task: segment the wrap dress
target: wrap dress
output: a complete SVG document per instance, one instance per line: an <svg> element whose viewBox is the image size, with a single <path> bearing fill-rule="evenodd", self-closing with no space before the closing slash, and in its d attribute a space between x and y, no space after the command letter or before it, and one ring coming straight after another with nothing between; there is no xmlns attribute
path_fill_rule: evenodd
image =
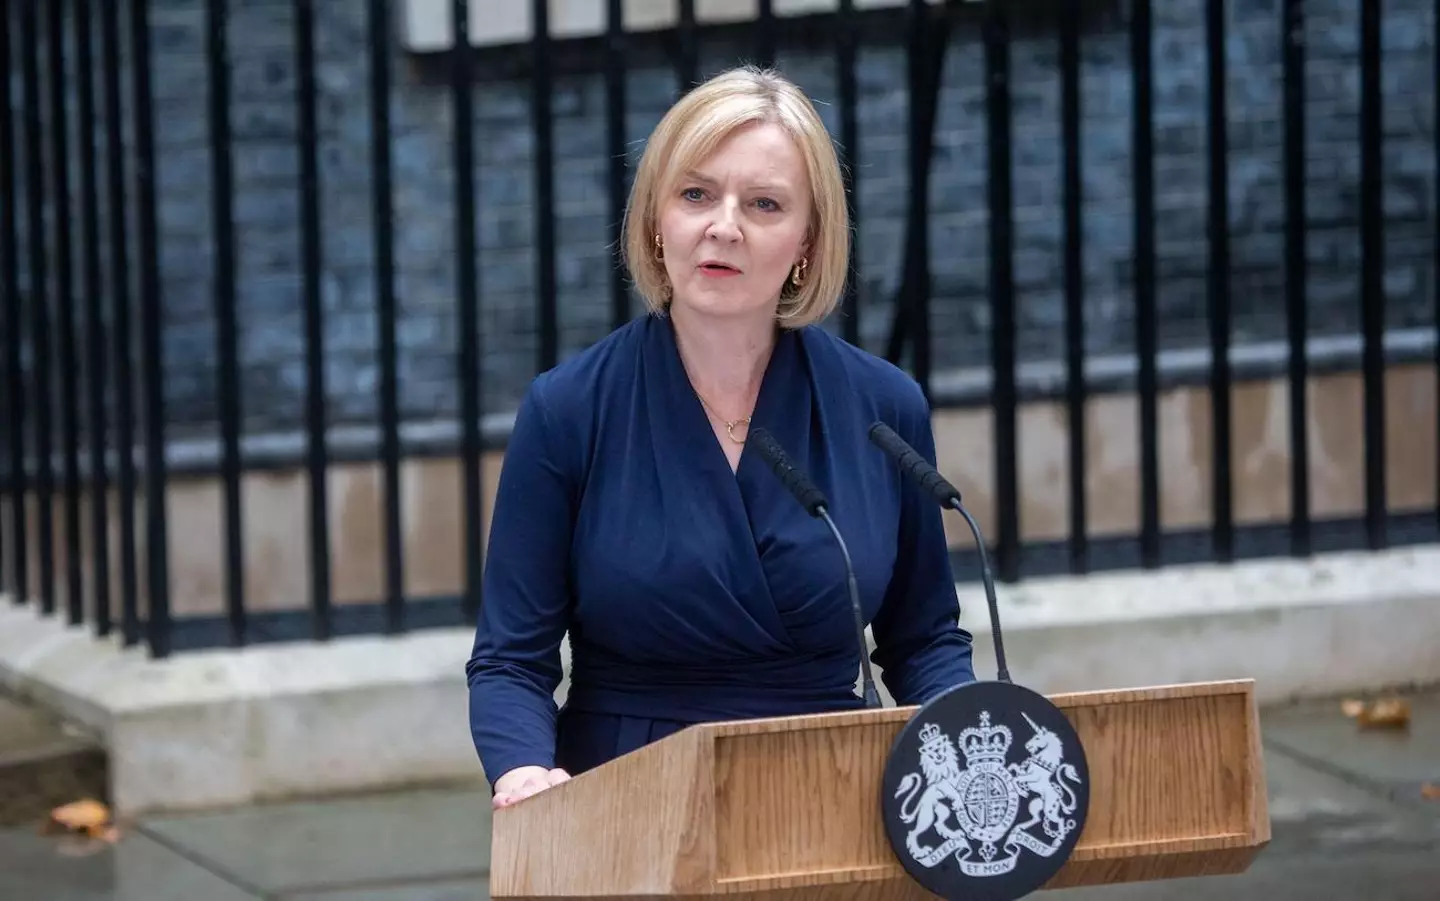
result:
<svg viewBox="0 0 1440 901"><path fill-rule="evenodd" d="M472 740L490 783L516 765L561 766L575 775L697 722L846 710L864 706L855 689L860 660L842 556L824 521L809 516L756 453L747 448L733 472L683 368L669 317L645 314L532 381L519 408L497 486L476 633L466 668ZM867 429L877 419L886 423L933 463L935 453L928 404L913 378L815 326L781 332L761 385L751 428L765 427L822 492L853 559L864 616L875 637L874 665L898 704L921 703L950 686L974 680L970 634L958 626L958 604L939 507L904 479L892 460L868 442ZM568 633L571 651L570 685L562 709L554 701L562 676L561 643Z"/></svg>

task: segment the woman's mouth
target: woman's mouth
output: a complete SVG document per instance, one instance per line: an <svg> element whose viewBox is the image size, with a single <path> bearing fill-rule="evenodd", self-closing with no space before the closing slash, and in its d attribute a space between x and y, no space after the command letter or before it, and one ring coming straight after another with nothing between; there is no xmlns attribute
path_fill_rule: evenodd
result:
<svg viewBox="0 0 1440 901"><path fill-rule="evenodd" d="M736 268L727 264L716 261L707 261L699 265L700 270L703 274L713 277L725 277L739 275L741 271Z"/></svg>

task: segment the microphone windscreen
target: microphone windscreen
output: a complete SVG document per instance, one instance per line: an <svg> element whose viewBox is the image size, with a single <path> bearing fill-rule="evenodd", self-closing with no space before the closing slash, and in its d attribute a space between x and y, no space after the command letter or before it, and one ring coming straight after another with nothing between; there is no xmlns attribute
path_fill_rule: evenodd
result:
<svg viewBox="0 0 1440 901"><path fill-rule="evenodd" d="M823 493L804 474L794 467L783 449L768 431L762 428L750 430L747 443L757 450L770 468L805 510L813 516L818 516L821 509L829 506Z"/></svg>
<svg viewBox="0 0 1440 901"><path fill-rule="evenodd" d="M922 456L887 425L877 420L870 428L869 436L872 442L895 459L903 474L912 479L944 507L960 501L960 493Z"/></svg>

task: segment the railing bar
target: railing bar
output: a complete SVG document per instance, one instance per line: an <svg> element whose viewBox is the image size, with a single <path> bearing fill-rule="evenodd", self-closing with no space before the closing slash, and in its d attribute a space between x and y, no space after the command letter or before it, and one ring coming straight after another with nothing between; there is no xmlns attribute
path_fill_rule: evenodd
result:
<svg viewBox="0 0 1440 901"><path fill-rule="evenodd" d="M1209 257L1208 280L1211 369L1210 387L1212 444L1212 548L1217 562L1230 562L1234 555L1234 527L1232 457L1232 375L1229 355L1231 323L1231 272L1228 161L1229 136L1226 87L1225 0L1206 0L1209 114L1208 119L1209 180Z"/></svg>
<svg viewBox="0 0 1440 901"><path fill-rule="evenodd" d="M932 365L930 317L929 188L934 125L939 88L938 71L942 64L943 39L934 34L925 0L912 0L908 6L908 41L907 64L909 104L907 144L910 194L907 219L905 276L903 280L901 319L911 327L912 373L928 400L933 400L931 378Z"/></svg>
<svg viewBox="0 0 1440 901"><path fill-rule="evenodd" d="M108 636L113 629L110 572L107 446L106 388L108 384L107 335L103 302L103 273L100 253L101 233L96 143L100 133L96 114L92 32L94 18L91 0L76 0L73 18L77 63L80 192L83 202L84 287L86 319L86 363L84 369L87 379L89 458L90 479L88 489L91 513L90 546L94 627L97 636Z"/></svg>
<svg viewBox="0 0 1440 901"><path fill-rule="evenodd" d="M230 80L227 39L228 0L207 0L206 54L209 74L208 110L212 191L212 223L215 259L214 304L218 402L221 443L220 473L223 489L223 523L225 598L232 647L246 644L245 564L243 546L243 509L239 437L241 425L240 390L238 367L233 201L234 186L230 121Z"/></svg>
<svg viewBox="0 0 1440 901"><path fill-rule="evenodd" d="M1086 409L1087 388L1084 367L1085 346L1083 246L1082 215L1083 193L1080 122L1081 118L1079 60L1080 0L1065 0L1060 24L1061 108L1063 158L1062 171L1064 214L1064 265L1067 440L1069 480L1069 568L1072 573L1083 573L1089 570L1089 552L1087 514Z"/></svg>
<svg viewBox="0 0 1440 901"><path fill-rule="evenodd" d="M32 367L30 408L34 410L35 489L39 600L41 612L48 615L55 611L53 433L52 413L54 404L51 383L51 332L48 282L49 272L45 223L45 165L42 129L39 53L42 38L36 13L43 0L21 2L21 57L25 111L27 228L27 239L30 256L30 290Z"/></svg>
<svg viewBox="0 0 1440 901"><path fill-rule="evenodd" d="M554 199L551 36L549 32L548 0L532 0L532 124L535 140L534 179L535 201L534 211L535 233L536 295L538 299L539 354L538 367L541 372L556 366L559 354L559 336L555 241Z"/></svg>
<svg viewBox="0 0 1440 901"><path fill-rule="evenodd" d="M385 570L384 599L386 632L394 634L405 630L403 525L401 519L397 344L393 217L389 40L390 34L390 4L385 0L368 0L372 170L372 217L379 369L379 405L383 478L382 501Z"/></svg>
<svg viewBox="0 0 1440 901"><path fill-rule="evenodd" d="M1383 223L1382 96L1380 64L1381 42L1380 3L1376 0L1362 0L1360 11L1360 270L1362 317L1362 353L1365 513L1367 541L1371 550L1386 547L1386 466L1384 340L1385 315Z"/></svg>
<svg viewBox="0 0 1440 901"><path fill-rule="evenodd" d="M0 266L0 278L3 282L6 344L5 379L6 418L8 439L10 500L10 522L7 530L11 551L8 574L15 604L25 604L29 599L27 496L29 489L25 439L27 414L22 363L24 316L19 276L19 249L18 236L20 212L16 201L18 193L14 114L11 103L0 104ZM13 71L11 6L7 5L0 13L0 67L6 74L7 94Z"/></svg>
<svg viewBox="0 0 1440 901"><path fill-rule="evenodd" d="M839 104L839 129L845 167L843 172L848 206L849 225L852 237L850 273L840 307L842 336L853 345L859 346L861 342L861 312L859 305L861 278L859 228L860 200L858 190L858 170L860 163L858 128L858 90L856 74L859 35L853 0L839 0L838 10L837 61L837 85Z"/></svg>
<svg viewBox="0 0 1440 901"><path fill-rule="evenodd" d="M106 147L107 240L109 245L109 297L112 320L111 351L114 363L116 478L122 644L128 648L140 642L138 553L135 523L136 486L134 416L133 328L131 314L125 148L121 78L119 3L100 2L101 39Z"/></svg>
<svg viewBox="0 0 1440 901"><path fill-rule="evenodd" d="M318 127L314 0L294 0L298 178L305 347L306 385L306 464L308 495L309 580L311 635L315 641L326 641L333 635L332 606L331 540L329 527L327 416L324 315L321 284L324 247L319 196Z"/></svg>
<svg viewBox="0 0 1440 901"><path fill-rule="evenodd" d="M475 124L472 83L472 49L469 38L469 0L452 0L452 98L455 127L453 153L455 175L458 345L465 562L464 612L472 620L478 615L482 597L483 555L482 542L483 525L481 432L483 373L479 350L479 334L474 141Z"/></svg>
<svg viewBox="0 0 1440 901"><path fill-rule="evenodd" d="M73 222L70 174L65 47L65 0L49 0L46 39L50 89L50 145L53 179L52 227L54 231L58 369L60 394L63 512L67 622L75 626L83 623L85 606L80 517L79 440L79 396L75 317L74 254L71 230Z"/></svg>
<svg viewBox="0 0 1440 901"><path fill-rule="evenodd" d="M1138 390L1140 458L1141 565L1154 568L1161 563L1157 389L1157 334L1155 284L1155 214L1153 150L1153 109L1151 67L1151 17L1149 0L1135 0L1132 10L1130 40L1133 86L1134 248L1135 329L1138 360Z"/></svg>
<svg viewBox="0 0 1440 901"><path fill-rule="evenodd" d="M997 520L996 575L1002 581L1013 582L1019 579L1020 561L1018 445L1016 366L1016 325L1013 244L1011 104L1009 88L1009 41L1007 11L1002 5L993 2L986 5L983 24L988 150L989 287L991 314L992 407L995 441L995 507Z"/></svg>
<svg viewBox="0 0 1440 901"><path fill-rule="evenodd" d="M683 96L698 82L698 29L695 11L695 0L678 0L676 56L677 94Z"/></svg>
<svg viewBox="0 0 1440 901"><path fill-rule="evenodd" d="M776 61L776 24L772 0L757 0L757 10L755 27L756 53L759 64L766 67L774 66Z"/></svg>
<svg viewBox="0 0 1440 901"><path fill-rule="evenodd" d="M607 0L606 54L604 71L609 210L608 231L611 246L615 252L610 259L611 328L618 329L631 319L630 295L623 266L619 264L618 252L624 239L622 230L628 192L628 174L626 138L626 116L627 94L625 58L626 42L622 0Z"/></svg>
<svg viewBox="0 0 1440 901"><path fill-rule="evenodd" d="M1306 214L1305 103L1305 67L1304 0L1284 0L1281 36L1284 90L1285 248L1285 298L1288 348L1287 385L1290 453L1290 487L1291 505L1289 531L1291 554L1306 557L1311 553L1310 481L1307 397L1308 365L1306 342L1308 330Z"/></svg>
<svg viewBox="0 0 1440 901"><path fill-rule="evenodd" d="M132 10L132 51L130 60L133 80L139 263L140 267L140 308L141 356L144 386L146 550L148 564L146 578L149 607L146 626L151 655L159 659L170 656L171 635L166 507L167 476L162 317L163 303L159 268L158 229L154 177L155 161L149 8L149 0L135 0Z"/></svg>

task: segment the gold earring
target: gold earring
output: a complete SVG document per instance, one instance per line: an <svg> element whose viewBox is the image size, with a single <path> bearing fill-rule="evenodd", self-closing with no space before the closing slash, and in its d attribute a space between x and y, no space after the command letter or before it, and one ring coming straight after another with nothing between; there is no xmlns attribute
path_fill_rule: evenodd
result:
<svg viewBox="0 0 1440 901"><path fill-rule="evenodd" d="M802 257L801 261L793 267L791 278L791 284L798 289L803 285L805 272L808 266L808 259Z"/></svg>
<svg viewBox="0 0 1440 901"><path fill-rule="evenodd" d="M653 242L654 244L654 256L657 261L663 261L663 245L661 237L659 233L655 233Z"/></svg>

